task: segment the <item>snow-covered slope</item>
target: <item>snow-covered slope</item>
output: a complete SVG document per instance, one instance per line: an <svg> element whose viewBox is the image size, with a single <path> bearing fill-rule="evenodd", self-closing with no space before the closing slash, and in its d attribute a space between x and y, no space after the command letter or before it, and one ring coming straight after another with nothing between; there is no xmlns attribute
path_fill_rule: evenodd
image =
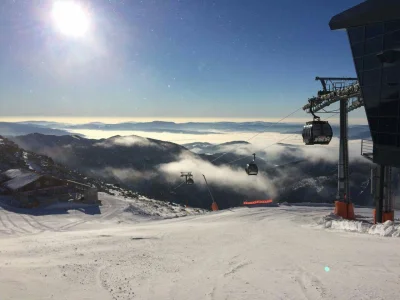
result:
<svg viewBox="0 0 400 300"><path fill-rule="evenodd" d="M15 215L10 212L0 211L1 220L15 232L0 231L0 281L1 299L95 299L99 300L118 299L174 299L178 300L195 299L316 299L398 299L399 251L400 239L334 231L310 225L330 212L332 208L300 207L236 209L197 216L133 224L125 217L118 219L121 212L111 209L104 218L87 215L78 211L70 215L60 215L57 222L50 216Z"/></svg>
<svg viewBox="0 0 400 300"><path fill-rule="evenodd" d="M126 205L125 209L133 211L140 211L147 216L153 216L163 218L170 218L184 216L204 211L200 209L196 210L183 208L179 205L175 204L171 204L167 201L159 201L150 199L140 195L132 190L122 188L95 178L88 177L77 171L56 163L50 158L44 155L40 155L30 151L26 151L13 142L5 138L0 136L0 173L9 169L19 169L23 171L35 171L39 173L52 175L60 178L72 180L84 183L98 188L99 191L102 191L100 199L114 199L109 201L115 202L116 199L125 201ZM73 206L76 204L64 203L58 203L54 206L60 208L60 206L67 207ZM30 174L24 179L29 180L38 175ZM70 136L66 138L77 139L80 137ZM40 211L35 211L36 214L40 214ZM10 182L10 184L15 184L15 182ZM22 181L18 180L19 185Z"/></svg>

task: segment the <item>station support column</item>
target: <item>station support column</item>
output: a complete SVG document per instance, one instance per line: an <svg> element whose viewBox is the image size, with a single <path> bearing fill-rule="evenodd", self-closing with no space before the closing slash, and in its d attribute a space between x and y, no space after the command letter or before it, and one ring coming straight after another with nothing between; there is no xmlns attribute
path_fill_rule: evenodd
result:
<svg viewBox="0 0 400 300"><path fill-rule="evenodd" d="M346 219L354 219L354 207L351 202L349 184L349 163L348 140L348 104L347 99L340 99L340 142L339 151L338 174L338 187L336 199L335 204L335 214L342 217Z"/></svg>

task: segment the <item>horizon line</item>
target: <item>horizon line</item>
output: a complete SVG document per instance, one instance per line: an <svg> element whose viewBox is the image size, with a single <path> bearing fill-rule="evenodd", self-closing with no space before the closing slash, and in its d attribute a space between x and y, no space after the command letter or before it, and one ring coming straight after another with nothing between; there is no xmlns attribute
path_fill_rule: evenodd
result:
<svg viewBox="0 0 400 300"><path fill-rule="evenodd" d="M80 124L93 123L97 122L107 124L114 124L130 122L155 122L155 121L180 123L197 122L206 123L229 122L268 122L272 123L282 120L280 123L304 123L310 120L312 118L288 118L284 120L281 118L243 118L239 117L221 118L199 117L188 118L176 117L121 117L68 117L46 116L14 116L4 117L0 116L0 122L9 122L13 123L22 122L52 122L74 124ZM367 118L349 118L349 125L368 125ZM339 124L339 119L337 115L336 118L330 118L329 122L333 124Z"/></svg>

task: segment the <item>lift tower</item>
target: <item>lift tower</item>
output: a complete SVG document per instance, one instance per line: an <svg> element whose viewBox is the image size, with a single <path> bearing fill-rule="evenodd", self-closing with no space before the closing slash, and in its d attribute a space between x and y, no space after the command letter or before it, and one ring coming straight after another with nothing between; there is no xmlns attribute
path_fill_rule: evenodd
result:
<svg viewBox="0 0 400 300"><path fill-rule="evenodd" d="M327 112L323 109L334 103L339 102L340 106L340 144L339 151L338 174L338 185L336 199L338 201L335 209L335 213L345 218L350 219L354 219L354 211L351 202L349 190L349 165L348 142L348 112L364 105L361 96L360 88L356 78L320 77L315 78L322 83L322 90L318 91L318 96L308 100L310 102L302 108L308 112L313 104L312 111L317 112Z"/></svg>

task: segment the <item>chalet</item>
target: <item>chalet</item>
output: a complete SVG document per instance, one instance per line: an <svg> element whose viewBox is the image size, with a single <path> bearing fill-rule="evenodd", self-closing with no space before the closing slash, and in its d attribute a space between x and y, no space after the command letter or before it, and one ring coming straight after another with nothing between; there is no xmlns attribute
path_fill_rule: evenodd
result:
<svg viewBox="0 0 400 300"><path fill-rule="evenodd" d="M58 201L83 200L87 203L97 203L97 189L91 187L86 185L71 181L61 179L48 175L17 169L11 169L0 174L0 185L2 193L5 194L12 195L14 200L19 206L28 207L33 207L43 204L47 204Z"/></svg>

